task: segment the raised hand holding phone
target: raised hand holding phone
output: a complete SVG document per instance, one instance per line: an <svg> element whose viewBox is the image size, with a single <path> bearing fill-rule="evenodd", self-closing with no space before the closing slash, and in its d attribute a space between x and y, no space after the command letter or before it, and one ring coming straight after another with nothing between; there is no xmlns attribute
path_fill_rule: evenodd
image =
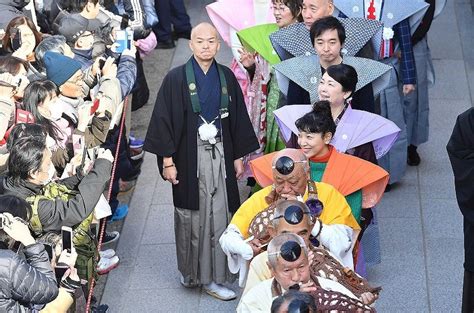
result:
<svg viewBox="0 0 474 313"><path fill-rule="evenodd" d="M115 60L113 57L108 57L104 64L102 68L102 75L103 77L116 78L117 74L117 66L118 65L114 64Z"/></svg>
<svg viewBox="0 0 474 313"><path fill-rule="evenodd" d="M30 232L28 225L24 221L19 218L13 217L10 213L2 213L2 228L5 233L10 237L16 241L21 242L25 246L27 246L35 243L34 239Z"/></svg>
<svg viewBox="0 0 474 313"><path fill-rule="evenodd" d="M63 249L63 250L58 260L58 264L60 263L68 265L68 267L74 267L76 262L77 257L78 255L75 249L72 246L71 251L66 250L68 249Z"/></svg>
<svg viewBox="0 0 474 313"><path fill-rule="evenodd" d="M78 107L78 124L77 129L82 132L85 132L85 130L88 126L91 120L92 120L93 114L91 114L92 104L88 103L84 103L84 104Z"/></svg>

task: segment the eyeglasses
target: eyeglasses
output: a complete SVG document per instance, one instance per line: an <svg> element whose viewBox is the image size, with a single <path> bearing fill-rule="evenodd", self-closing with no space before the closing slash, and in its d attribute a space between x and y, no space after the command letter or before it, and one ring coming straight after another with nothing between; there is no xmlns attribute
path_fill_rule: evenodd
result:
<svg viewBox="0 0 474 313"><path fill-rule="evenodd" d="M276 219L284 218L286 222L292 225L296 225L300 223L303 219L305 214L309 214L309 212L303 212L303 210L300 206L292 205L288 207L285 210L284 214L280 216L274 217L274 221Z"/></svg>
<svg viewBox="0 0 474 313"><path fill-rule="evenodd" d="M277 170L280 174L285 175L287 175L293 172L295 165L295 163L305 163L308 161L295 161L290 158L291 157L286 156L282 156L276 161L274 166L272 166L272 168Z"/></svg>
<svg viewBox="0 0 474 313"><path fill-rule="evenodd" d="M299 259L300 255L301 255L302 247L304 248L307 247L303 245L303 246L298 243L294 241L287 241L281 246L280 251L269 253L268 254L269 256L274 255L279 255L285 260L289 262L293 262Z"/></svg>
<svg viewBox="0 0 474 313"><path fill-rule="evenodd" d="M272 9L274 10L272 11L276 11L281 13L287 11L285 10L289 10L289 9L286 5L280 4L281 5L276 6L278 5L273 5Z"/></svg>
<svg viewBox="0 0 474 313"><path fill-rule="evenodd" d="M67 83L74 84L78 86L82 86L82 76L81 76L77 77L77 78L73 80L69 80L64 83Z"/></svg>

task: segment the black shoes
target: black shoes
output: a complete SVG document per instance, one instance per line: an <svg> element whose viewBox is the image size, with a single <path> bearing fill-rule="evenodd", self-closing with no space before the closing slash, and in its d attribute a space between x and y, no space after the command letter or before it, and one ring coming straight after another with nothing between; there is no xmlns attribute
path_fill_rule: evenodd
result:
<svg viewBox="0 0 474 313"><path fill-rule="evenodd" d="M409 145L407 149L408 154L407 157L407 164L410 166L417 166L420 164L421 160L419 155L417 151L417 147L413 145Z"/></svg>
<svg viewBox="0 0 474 313"><path fill-rule="evenodd" d="M156 49L171 49L175 47L174 41L172 40L168 40L170 41L164 41L158 42L155 48Z"/></svg>

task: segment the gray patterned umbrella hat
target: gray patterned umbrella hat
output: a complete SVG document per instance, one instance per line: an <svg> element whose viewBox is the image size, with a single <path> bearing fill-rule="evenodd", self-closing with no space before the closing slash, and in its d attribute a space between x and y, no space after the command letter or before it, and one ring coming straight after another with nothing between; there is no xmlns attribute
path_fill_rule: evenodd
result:
<svg viewBox="0 0 474 313"><path fill-rule="evenodd" d="M384 27L392 27L398 23L408 18L409 20L412 33L415 31L426 11L429 5L423 0L383 0L383 9L381 15L378 19L384 24ZM366 9L365 7L364 0L334 0L333 2L336 9L333 14L338 17L341 13L348 17L355 18L365 18Z"/></svg>
<svg viewBox="0 0 474 313"><path fill-rule="evenodd" d="M350 65L355 68L358 75L358 82L356 87L356 91L371 83L373 88L374 96L379 94L381 91L387 87L390 80L390 71L393 69L392 66L385 64L381 62L365 58L355 57L351 57L347 56L349 57L344 57L343 62L345 64Z"/></svg>
<svg viewBox="0 0 474 313"><path fill-rule="evenodd" d="M319 100L317 89L319 83L321 79L322 75L319 59L317 55L296 57L282 62L274 66L275 69L279 75L277 75L279 87L286 96L287 88L289 80L293 81L308 92L312 103ZM342 62L354 67L358 75L358 82L356 88L357 91L371 82L375 95L379 94L388 84L390 79L390 71L392 67L383 63L369 59L356 57L345 56Z"/></svg>
<svg viewBox="0 0 474 313"><path fill-rule="evenodd" d="M295 23L281 29L271 34L270 37L271 42L275 50L278 54L282 60L297 56L308 56L316 53L314 48L311 43L310 34L304 23Z"/></svg>
<svg viewBox="0 0 474 313"><path fill-rule="evenodd" d="M347 50L346 56L355 56L364 46L368 42L378 34L383 29L383 25L380 21L364 19L365 18L339 18L339 20L345 28L346 34L346 40L343 48Z"/></svg>
<svg viewBox="0 0 474 313"><path fill-rule="evenodd" d="M281 91L287 96L288 84L290 80L294 82L304 89L309 92L311 101L314 102L318 99L317 89L321 76L321 71L319 59L318 55L312 55L308 56L302 56L289 59L275 65L274 68L277 73L278 84Z"/></svg>
<svg viewBox="0 0 474 313"><path fill-rule="evenodd" d="M304 23L296 23L281 29L270 35L270 39L275 50L282 60L297 56L308 56L312 54L316 54L315 50L311 42L310 33ZM356 55L368 41L378 33L380 36L383 25L380 21L370 20L362 18L338 18L341 23L344 27L346 32L346 40L344 45L345 55L352 56Z"/></svg>

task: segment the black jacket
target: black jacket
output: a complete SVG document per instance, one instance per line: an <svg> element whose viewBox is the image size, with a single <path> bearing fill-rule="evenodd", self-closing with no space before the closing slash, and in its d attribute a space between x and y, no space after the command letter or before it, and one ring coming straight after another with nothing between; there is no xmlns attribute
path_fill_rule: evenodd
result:
<svg viewBox="0 0 474 313"><path fill-rule="evenodd" d="M71 227L80 223L91 214L104 190L110 177L112 167L112 163L103 159L97 159L92 170L84 177L73 176L59 182L67 187L71 190L79 191L77 195L68 201L64 201L60 199L50 200L40 200L38 204L38 213L44 232L61 230L62 225ZM5 177L0 188L0 194L11 194L24 199L33 195L40 194L42 186L23 181L16 185L11 178Z"/></svg>
<svg viewBox="0 0 474 313"><path fill-rule="evenodd" d="M197 154L198 114L193 112L185 71L185 65L173 69L166 75L159 91L148 129L144 146L145 150L157 155L158 165L161 175L163 168L163 158L172 156L178 172L177 177L179 183L173 186L173 200L176 207L193 210L199 210L199 193L197 171ZM240 205L239 195L234 168L234 161L256 150L259 146L247 112L240 87L233 73L227 67L223 67L223 71L227 84L229 103L228 109L229 117L221 119L226 175L227 196L230 211L235 212Z"/></svg>
<svg viewBox="0 0 474 313"><path fill-rule="evenodd" d="M22 11L22 10L29 2L30 1L18 0L0 0L0 29L6 29L7 26L10 21L15 17L24 15Z"/></svg>
<svg viewBox="0 0 474 313"><path fill-rule="evenodd" d="M453 132L447 146L447 150L454 174L457 201L464 218L464 237L465 259L464 268L469 271L474 272L474 107L458 116Z"/></svg>
<svg viewBox="0 0 474 313"><path fill-rule="evenodd" d="M26 259L24 259L10 250L0 249L0 312L30 312L30 304L45 304L54 300L58 294L58 286L46 252L42 244L33 244L22 249Z"/></svg>

